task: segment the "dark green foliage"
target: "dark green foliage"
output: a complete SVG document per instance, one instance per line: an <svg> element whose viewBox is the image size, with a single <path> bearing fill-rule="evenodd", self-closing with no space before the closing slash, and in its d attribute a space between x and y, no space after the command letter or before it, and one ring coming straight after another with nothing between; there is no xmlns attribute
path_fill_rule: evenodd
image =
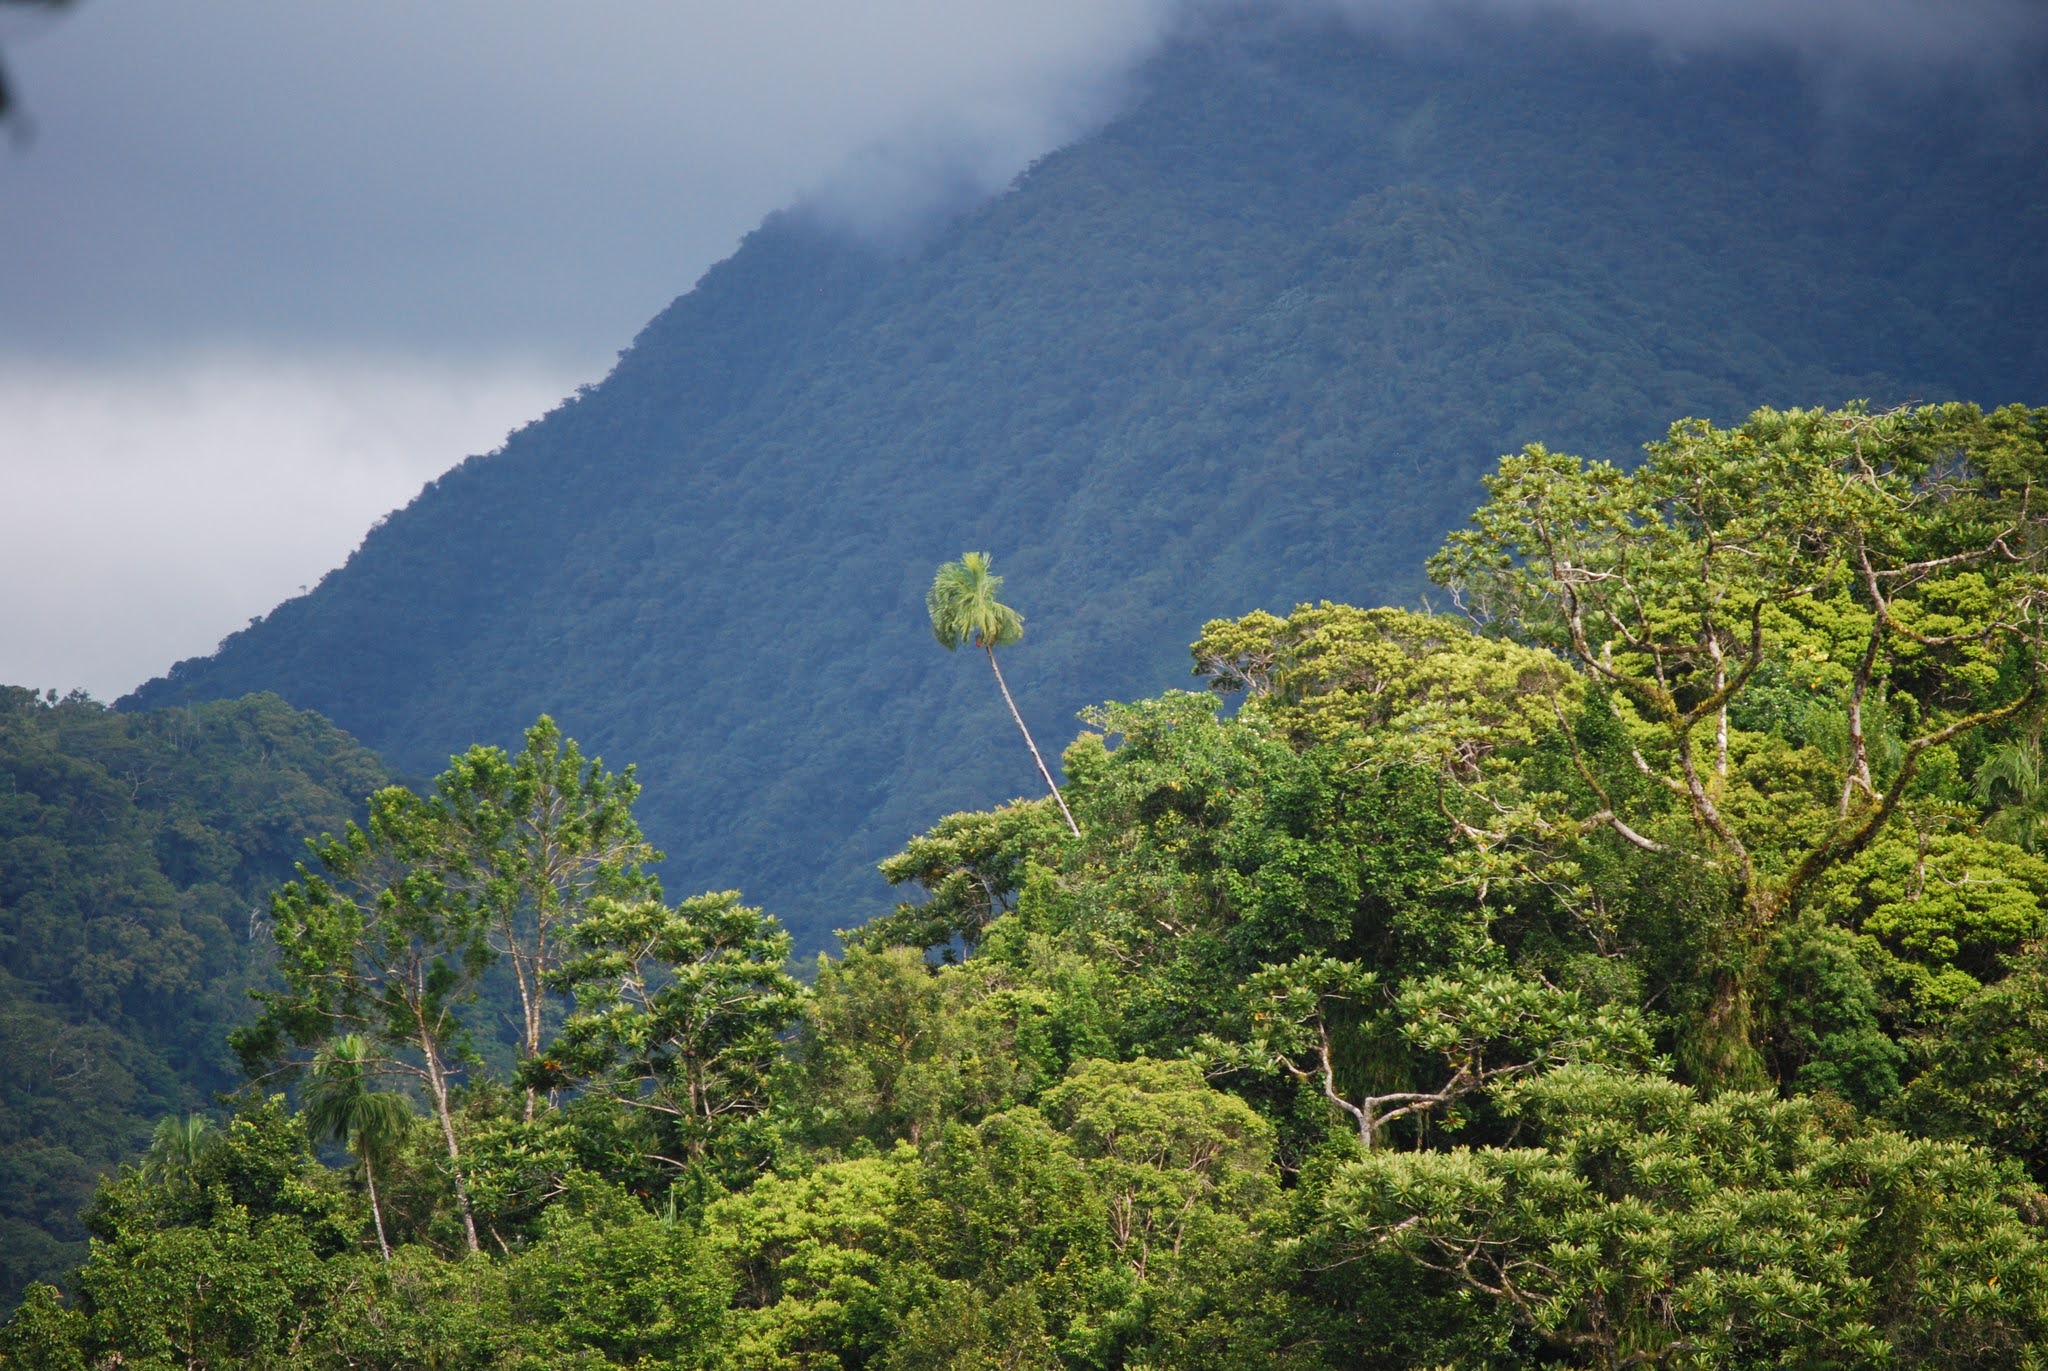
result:
<svg viewBox="0 0 2048 1371"><path fill-rule="evenodd" d="M1426 554L1481 498L1477 480L1497 454L1535 438L1625 463L1674 416L1735 419L1761 404L2035 395L2048 375L2041 138L1946 92L1897 87L1850 115L1790 57L1667 56L1549 25L1498 29L1473 21L1457 42L1412 45L1247 21L1180 44L1141 77L1133 107L1096 135L1043 158L1016 187L900 255L859 248L801 212L775 217L649 325L604 382L434 483L313 592L135 694L137 707L269 689L335 719L416 775L478 737L508 744L543 709L605 755L638 758L650 790L642 818L682 889L745 888L814 952L888 900L870 869L936 814L982 807L1038 786L983 678L930 647L921 602L929 569L965 546L993 548L1027 599L1032 631L1003 662L1033 732L1054 739L1085 704L1152 695L1179 673L1188 625L1327 597L1362 605L1413 602Z"/></svg>
<svg viewBox="0 0 2048 1371"><path fill-rule="evenodd" d="M523 1357L512 1364L537 1368L570 1365L699 1368L723 1366L733 1280L693 1225L654 1217L627 1195L585 1178L545 1215L537 1242L504 1272L510 1316Z"/></svg>
<svg viewBox="0 0 2048 1371"><path fill-rule="evenodd" d="M1857 119L1787 58L1678 60L1561 26L1489 26L1434 46L1375 43L1314 22L1224 21L1167 52L1100 134L1044 159L1011 191L891 255L777 216L657 320L600 384L375 529L347 567L133 699L138 707L272 689L328 712L416 773L544 711L647 767L649 825L693 888L740 886L795 919L796 939L736 892L667 905L643 872L637 779L603 771L545 717L460 754L429 795L384 778L318 721L269 699L113 717L86 701L0 694L0 1250L14 1281L79 1254L62 1225L91 1173L129 1155L83 1214L96 1243L64 1288L30 1290L0 1337L0 1366L1333 1370L1355 1366L2026 1366L2048 1361L2048 872L2041 846L2048 410L1883 407L1904 398L1999 400L2048 382L2041 129L1989 128L1953 91L1887 90ZM988 545L1031 589L1032 634L1010 617L935 623L942 641L1007 645L1024 716L1052 721L1108 695L1065 756L1068 798L952 815L881 864L922 897L857 930L809 989L789 974L791 944L813 950L882 893L864 869L937 816L1028 787L993 703L969 672L942 676L917 614L922 567ZM193 1111L227 1079L220 1037L256 983L268 1011L234 1040L263 1072L311 1067L303 1110L245 1094L225 1125ZM1335 601L1408 601L1426 552L1485 501L1431 566L1479 627ZM334 834L270 903L275 978L246 951L309 818ZM1191 624L1208 693L1160 695Z"/></svg>
<svg viewBox="0 0 2048 1371"><path fill-rule="evenodd" d="M444 1263L417 1247L401 1248L389 1263L346 1252L343 1197L306 1152L297 1122L272 1101L256 1103L229 1126L222 1143L191 1176L167 1185L132 1171L105 1187L94 1211L95 1258L77 1277L71 1306L57 1305L48 1286L32 1289L20 1315L0 1335L0 1365L42 1367L103 1365L188 1366L541 1368L627 1366L691 1369L720 1366L731 1280L693 1227L661 1219L604 1183L578 1176L538 1225L534 1240L511 1262Z"/></svg>
<svg viewBox="0 0 2048 1371"><path fill-rule="evenodd" d="M783 1091L783 1111L813 1140L835 1147L927 1141L953 1119L975 1120L1034 1095L1062 1069L1044 1027L1050 996L1018 988L997 963L976 963L944 977L934 976L923 957L910 948L853 951L837 963L823 963Z"/></svg>
<svg viewBox="0 0 2048 1371"><path fill-rule="evenodd" d="M51 1319L46 1296L32 1296L33 1357L76 1356L83 1365L105 1364L110 1355L130 1364L174 1366L278 1363L297 1352L329 1297L336 1271L329 1261L348 1246L344 1202L310 1155L303 1130L278 1098L253 1097L198 1157L170 1171L127 1169L103 1187L86 1217L94 1237L94 1258L73 1281L74 1303L60 1320Z"/></svg>
<svg viewBox="0 0 2048 1371"><path fill-rule="evenodd" d="M290 872L307 836L342 825L384 775L378 761L323 721L266 696L139 715L116 714L79 695L56 700L0 687L0 1306L10 1307L30 1280L53 1278L85 1255L77 1218L99 1174L140 1155L156 1119L201 1108L239 1080L223 1034L247 1014L246 988L264 977L269 941L261 915L266 890Z"/></svg>
<svg viewBox="0 0 2048 1371"><path fill-rule="evenodd" d="M656 855L642 840L630 806L639 789L630 771L612 776L544 715L526 732L526 746L516 757L482 744L455 758L427 796L394 784L370 796L368 819L310 845L318 870L305 866L270 898L281 990L255 992L264 1011L231 1034L236 1050L253 1076L291 1078L312 1053L315 1070L335 1039L363 1049L364 1071L407 1078L419 1088L438 1121L468 1250L481 1250L470 1180L477 1166L463 1160L455 1119L458 1083L480 1064L473 1006L494 967L509 965L519 1016L514 1048L526 1089L522 1128L509 1142L514 1161L486 1168L497 1186L484 1208L510 1221L566 1164L567 1151L536 1137L539 1094L561 1083L541 1055L543 1033L558 1006L560 963L578 928L604 911L630 913L641 896L659 923L658 887L639 868ZM663 951L660 937L652 949L622 949L628 964ZM772 927L756 934L780 949ZM666 938L688 944L687 931Z"/></svg>
<svg viewBox="0 0 2048 1371"><path fill-rule="evenodd" d="M1938 1034L1930 1035L1928 1068L1912 1083L1900 1111L1912 1124L1935 1136L1975 1140L2023 1162L2039 1182L2048 1183L2048 1058L2042 1051L2048 1040L2048 971L2038 946L2022 958L2012 974L1970 996L1949 1015Z"/></svg>
<svg viewBox="0 0 2048 1371"><path fill-rule="evenodd" d="M1838 927L1803 922L1781 933L1771 949L1766 997L1772 1016L1767 1039L1775 1077L1808 1092L1826 1090L1869 1110L1882 1109L1898 1092L1907 1052L1884 1028L1885 1015L1868 966L1876 951Z"/></svg>

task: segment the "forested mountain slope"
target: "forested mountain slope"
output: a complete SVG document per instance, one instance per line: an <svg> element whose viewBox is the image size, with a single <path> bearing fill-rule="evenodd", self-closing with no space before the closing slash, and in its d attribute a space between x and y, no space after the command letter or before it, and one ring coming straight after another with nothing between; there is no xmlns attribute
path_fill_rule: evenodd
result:
<svg viewBox="0 0 2048 1371"><path fill-rule="evenodd" d="M1624 460L1677 414L1736 419L1758 404L2037 399L2048 389L2047 141L1946 91L1898 92L1844 110L1790 62L1661 59L1642 46L1519 29L1423 49L1291 26L1215 32L1156 61L1133 108L907 254L852 245L798 212L775 217L650 324L606 380L430 486L317 588L127 698L131 709L268 690L330 717L406 771L425 775L473 739L507 741L544 710L596 752L640 764L643 820L677 890L741 886L812 946L888 903L871 864L937 815L1031 790L1034 778L984 671L933 646L919 601L934 566L970 547L991 549L1030 630L1006 660L1026 716L1058 745L1082 705L1153 692L1185 675L1184 643L1207 617L1325 597L1366 604L1415 600L1424 556L1481 500L1477 475L1526 440Z"/></svg>
<svg viewBox="0 0 2048 1371"><path fill-rule="evenodd" d="M136 1156L161 1115L206 1107L242 1080L223 1035L251 1012L246 992L269 956L266 891L291 875L308 836L340 828L385 775L376 759L324 721L265 697L123 716L81 697L55 701L18 687L0 687L0 1307L12 1307L29 1280L52 1278L85 1258L80 1212L101 1172Z"/></svg>

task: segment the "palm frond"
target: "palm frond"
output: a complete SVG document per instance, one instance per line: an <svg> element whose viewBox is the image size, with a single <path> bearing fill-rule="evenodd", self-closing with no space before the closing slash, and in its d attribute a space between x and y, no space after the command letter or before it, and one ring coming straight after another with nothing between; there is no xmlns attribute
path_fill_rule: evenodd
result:
<svg viewBox="0 0 2048 1371"><path fill-rule="evenodd" d="M142 1168L145 1175L159 1182L185 1177L220 1141L220 1136L210 1120L201 1115L167 1116L155 1126Z"/></svg>
<svg viewBox="0 0 2048 1371"><path fill-rule="evenodd" d="M940 566L926 597L934 637L950 651L969 644L989 649L1010 645L1023 637L1024 620L1020 614L997 599L1004 579L990 571L990 555L985 552L965 552L960 559Z"/></svg>
<svg viewBox="0 0 2048 1371"><path fill-rule="evenodd" d="M2038 744L2028 740L2016 740L1999 745L1992 751L1977 771L1975 797L1980 805L1989 805L1999 800L2002 790L2012 803L2028 804L2040 792L2041 758Z"/></svg>

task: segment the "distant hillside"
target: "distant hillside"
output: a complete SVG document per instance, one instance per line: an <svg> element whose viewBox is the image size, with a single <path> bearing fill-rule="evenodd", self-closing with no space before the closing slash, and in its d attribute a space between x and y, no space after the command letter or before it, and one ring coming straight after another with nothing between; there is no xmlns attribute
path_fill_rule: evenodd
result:
<svg viewBox="0 0 2048 1371"><path fill-rule="evenodd" d="M1735 419L1755 406L1960 397L1990 402L2048 397L2048 145L1935 92L1832 115L1791 62L1657 59L1645 47L1518 30L1424 52L1295 28L1213 33L1158 60L1135 107L903 258L844 243L793 213L773 218L649 325L607 380L430 486L317 588L123 701L133 709L268 690L332 718L406 771L427 775L471 740L507 741L544 709L613 764L639 763L648 834L668 851L672 892L739 885L815 945L889 903L871 865L941 813L1033 790L1034 777L982 666L931 643L920 597L937 562L988 548L1030 630L1007 662L1027 716L1056 746L1089 702L1155 692L1186 677L1185 645L1206 618L1323 597L1368 604L1417 598L1422 557L1480 501L1477 474L1524 441L1624 459L1681 414Z"/></svg>
<svg viewBox="0 0 2048 1371"><path fill-rule="evenodd" d="M290 876L307 837L340 828L385 776L377 760L327 723L268 697L122 716L79 696L56 702L19 687L0 687L0 1309L11 1309L29 1280L51 1278L84 1260L87 1246L79 1215L99 1173L138 1155L158 1117L211 1107L213 1092L235 1088L242 1078L224 1041L227 1029L249 1016L246 988L262 974L267 889Z"/></svg>

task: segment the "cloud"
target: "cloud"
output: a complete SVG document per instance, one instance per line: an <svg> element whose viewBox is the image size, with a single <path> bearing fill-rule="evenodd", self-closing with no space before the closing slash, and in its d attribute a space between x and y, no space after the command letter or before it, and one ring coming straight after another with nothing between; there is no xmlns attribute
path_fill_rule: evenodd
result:
<svg viewBox="0 0 2048 1371"><path fill-rule="evenodd" d="M405 358L212 356L167 366L102 370L18 368L0 381L0 464L8 489L0 515L0 683L79 689L109 701L182 657L209 652L226 633L303 589L346 558L370 524L466 454L496 449L509 429L544 411L572 382L545 365L515 360L457 366Z"/></svg>
<svg viewBox="0 0 2048 1371"><path fill-rule="evenodd" d="M1763 47L1791 51L1821 64L1977 71L2035 59L2048 38L2048 10L2035 0L1307 0L1308 7L1336 11L1365 25L1429 31L1501 17L1523 22L1570 21L1598 30L1647 39L1675 52Z"/></svg>
<svg viewBox="0 0 2048 1371"><path fill-rule="evenodd" d="M196 7L90 0L61 25L10 48L9 63L39 132L30 149L0 160L0 352L92 354L278 338L434 350L513 346L586 356L615 349L765 215L810 187L828 187L862 156L942 128L963 138L979 177L1006 177L1103 110L1091 91L1137 61L1166 25L1170 0L1040 0L1032 6L959 5L956 0L774 1L738 6L623 0L592 8L524 0L361 0L335 7L218 0Z"/></svg>
<svg viewBox="0 0 2048 1371"><path fill-rule="evenodd" d="M917 236L938 220L1009 185L1033 160L1107 122L1132 95L1131 76L1171 31L1191 20L1192 7L1181 0L1136 0L1118 6L1050 4L1003 18L1017 30L1002 46L1014 55L1001 73L973 73L927 94L863 145L852 150L824 179L803 189L798 198L805 209L884 245Z"/></svg>
<svg viewBox="0 0 2048 1371"><path fill-rule="evenodd" d="M1648 41L1668 56L1763 50L1798 55L1822 78L1820 91L1837 110L1858 102L1857 86L1911 75L1981 82L2035 62L2048 44L2048 6L2037 0L1158 0L1113 11L1113 21L1071 46L1056 40L1065 19L1048 11L1032 16L1038 51L992 87L949 83L874 139L846 155L828 178L804 191L801 202L830 221L884 244L914 238L947 215L1004 187L1035 158L1107 120L1132 94L1134 68L1175 34L1246 15L1277 16L1281 22L1337 16L1380 36L1442 45L1476 30L1508 24L1567 26Z"/></svg>
<svg viewBox="0 0 2048 1371"><path fill-rule="evenodd" d="M613 352L765 215L805 192L868 228L921 214L916 187L953 177L982 194L1113 107L1116 83L1161 31L1169 0L1044 0L1033 8L961 6L952 0L871 0L859 6L780 0L749 6L620 0L595 9L523 0L357 0L346 6L284 6L249 0L170 8L137 0L89 0L57 24L0 32L36 140L0 158L0 480L0 571L17 590L0 620L0 680L114 694L198 651L339 563L374 519L410 498L422 482L603 372ZM951 170L934 179L927 132L951 135Z"/></svg>

